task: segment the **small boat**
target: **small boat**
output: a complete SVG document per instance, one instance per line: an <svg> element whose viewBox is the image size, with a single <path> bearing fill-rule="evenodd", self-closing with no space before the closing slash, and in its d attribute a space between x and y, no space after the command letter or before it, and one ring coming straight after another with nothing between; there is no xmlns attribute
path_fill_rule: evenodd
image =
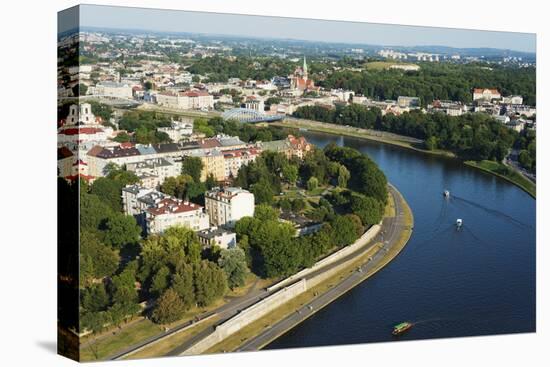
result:
<svg viewBox="0 0 550 367"><path fill-rule="evenodd" d="M462 219L458 219L457 218L456 223L457 228L459 228L463 225L463 221Z"/></svg>
<svg viewBox="0 0 550 367"><path fill-rule="evenodd" d="M404 333L414 326L411 323L407 322L403 322L394 326L394 328L391 335L398 336Z"/></svg>
<svg viewBox="0 0 550 367"><path fill-rule="evenodd" d="M446 198L450 197L450 193L449 190L445 190L443 193L443 196Z"/></svg>

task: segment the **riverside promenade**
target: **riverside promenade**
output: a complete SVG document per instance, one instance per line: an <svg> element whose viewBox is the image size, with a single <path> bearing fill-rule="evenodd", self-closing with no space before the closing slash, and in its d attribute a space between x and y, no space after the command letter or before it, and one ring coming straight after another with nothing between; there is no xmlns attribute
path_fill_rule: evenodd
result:
<svg viewBox="0 0 550 367"><path fill-rule="evenodd" d="M297 292L282 305L273 297L276 304L269 312L260 315L253 311L243 310L243 314L229 320L224 320L215 327L200 334L168 355L186 355L244 350L258 350L303 321L381 269L400 253L412 234L413 222L412 212L401 195L393 186L389 185L391 209L378 227L374 236L369 237L369 241L355 251L320 269L294 280L292 286L288 286L289 290L303 282L302 290ZM267 297L262 303L269 302L271 297ZM229 323L231 331L226 330Z"/></svg>

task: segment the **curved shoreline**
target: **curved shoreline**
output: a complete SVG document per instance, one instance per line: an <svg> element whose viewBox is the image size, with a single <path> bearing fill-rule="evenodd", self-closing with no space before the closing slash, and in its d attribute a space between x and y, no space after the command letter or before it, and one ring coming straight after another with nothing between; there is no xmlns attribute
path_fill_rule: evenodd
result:
<svg viewBox="0 0 550 367"><path fill-rule="evenodd" d="M407 139L408 137L392 133L396 138L378 136L372 134L366 129L358 128L348 131L345 126L310 120L301 121L297 119L291 122L288 120L281 122L270 123L270 125L292 129L298 129L305 128L311 131L329 134L356 138L373 141L398 147L415 151L421 153L438 156L449 159L456 159L461 161L465 165L503 179L521 189L536 199L536 184L534 184L533 191L511 178L490 170L484 168L476 164L469 164L465 161L458 158L454 153L441 150L431 151L415 147L412 142L399 139ZM321 126L327 124L330 126Z"/></svg>
<svg viewBox="0 0 550 367"><path fill-rule="evenodd" d="M401 194L396 188L389 184L389 189L394 210L394 214L384 218L386 226L391 225L400 230L389 233L388 241L375 241L369 246L361 251L357 256L338 267L337 271L315 283L310 290L284 305L268 314L234 335L209 349L204 353L214 353L233 350L240 351L249 351L261 349L291 329L295 327L376 273L398 256L408 242L412 233L414 222L412 211Z"/></svg>

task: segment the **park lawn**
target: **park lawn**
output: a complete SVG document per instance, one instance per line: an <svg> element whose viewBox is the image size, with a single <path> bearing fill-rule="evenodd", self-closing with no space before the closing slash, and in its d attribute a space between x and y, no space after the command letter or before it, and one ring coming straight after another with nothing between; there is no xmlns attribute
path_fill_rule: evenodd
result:
<svg viewBox="0 0 550 367"><path fill-rule="evenodd" d="M201 322L182 331L167 337L124 358L125 359L136 359L158 357L164 356L188 340L212 325L219 321L219 315L215 315Z"/></svg>
<svg viewBox="0 0 550 367"><path fill-rule="evenodd" d="M382 70L389 69L391 65L395 65L396 63L395 62L383 61L371 61L373 62L368 62L364 64L364 67L368 70L374 70L378 71Z"/></svg>
<svg viewBox="0 0 550 367"><path fill-rule="evenodd" d="M519 173L501 163L493 161L484 160L482 161L465 161L464 163L469 166L477 168L500 177L514 184L524 190L534 198L536 198L536 184L529 180Z"/></svg>
<svg viewBox="0 0 550 367"><path fill-rule="evenodd" d="M89 361L100 360L112 355L121 350L139 342L162 332L162 327L145 318L143 321L138 322L120 330L113 335L105 337L85 348L81 349L81 361Z"/></svg>
<svg viewBox="0 0 550 367"><path fill-rule="evenodd" d="M114 354L141 342L146 339L162 333L165 327L172 328L189 321L199 315L213 310L223 305L227 300L220 298L211 305L204 308L194 307L187 311L181 319L169 325L159 325L147 319L125 327L113 335L105 337L90 345L81 349L81 360L85 361L102 360Z"/></svg>
<svg viewBox="0 0 550 367"><path fill-rule="evenodd" d="M228 291L225 297L238 297L244 295L250 291L253 286L258 278L256 275L251 272L249 272L245 280L245 284L242 286Z"/></svg>

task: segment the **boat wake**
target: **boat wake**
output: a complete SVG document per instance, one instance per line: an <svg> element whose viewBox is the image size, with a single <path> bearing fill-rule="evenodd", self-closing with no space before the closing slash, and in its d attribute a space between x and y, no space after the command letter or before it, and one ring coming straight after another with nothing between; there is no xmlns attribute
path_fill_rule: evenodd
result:
<svg viewBox="0 0 550 367"><path fill-rule="evenodd" d="M455 195L451 197L451 202L455 201L467 204L491 214L495 216L506 220L509 222L519 226L527 228L534 229L532 225L525 223L507 214L497 210L486 207L475 202Z"/></svg>

